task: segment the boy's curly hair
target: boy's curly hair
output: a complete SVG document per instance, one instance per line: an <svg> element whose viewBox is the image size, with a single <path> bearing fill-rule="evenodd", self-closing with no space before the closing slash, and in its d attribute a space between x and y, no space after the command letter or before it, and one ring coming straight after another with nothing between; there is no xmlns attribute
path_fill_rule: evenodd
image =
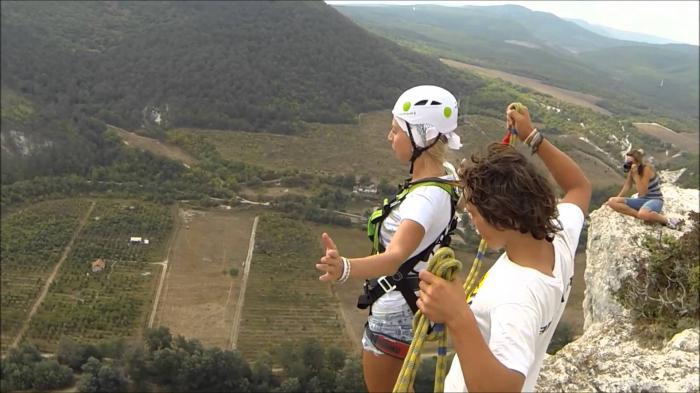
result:
<svg viewBox="0 0 700 393"><path fill-rule="evenodd" d="M551 242L555 233L561 229L556 219L558 214L556 197L547 179L541 175L527 158L510 146L499 143L491 143L484 154L472 154L471 159L472 166L466 159L462 160L458 172L461 184L464 190L463 198L475 206L487 222L501 230L516 230L522 233L530 233L535 239L546 239Z"/></svg>

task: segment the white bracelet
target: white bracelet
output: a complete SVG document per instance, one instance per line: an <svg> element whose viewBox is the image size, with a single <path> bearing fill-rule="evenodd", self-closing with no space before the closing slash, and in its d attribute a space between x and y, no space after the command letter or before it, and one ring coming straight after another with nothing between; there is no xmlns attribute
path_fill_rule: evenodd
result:
<svg viewBox="0 0 700 393"><path fill-rule="evenodd" d="M349 259L344 257L340 257L343 263L343 271L340 278L336 281L341 284L347 281L350 275L351 265Z"/></svg>
<svg viewBox="0 0 700 393"><path fill-rule="evenodd" d="M528 136L523 142L527 145L529 146L531 141L535 135L535 134L539 133L538 129L536 128L534 128L530 134Z"/></svg>

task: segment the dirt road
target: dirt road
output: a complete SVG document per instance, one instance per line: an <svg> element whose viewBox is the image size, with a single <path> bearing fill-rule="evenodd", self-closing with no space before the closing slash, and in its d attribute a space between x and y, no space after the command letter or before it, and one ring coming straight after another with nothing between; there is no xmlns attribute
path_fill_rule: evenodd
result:
<svg viewBox="0 0 700 393"><path fill-rule="evenodd" d="M259 216L255 216L249 244L247 257L246 257L243 277L240 292L236 306L236 310L234 316L230 342L231 349L236 349L236 345L238 337L240 321L245 298L245 293L247 286L247 282L249 274L255 242L256 231L259 220Z"/></svg>

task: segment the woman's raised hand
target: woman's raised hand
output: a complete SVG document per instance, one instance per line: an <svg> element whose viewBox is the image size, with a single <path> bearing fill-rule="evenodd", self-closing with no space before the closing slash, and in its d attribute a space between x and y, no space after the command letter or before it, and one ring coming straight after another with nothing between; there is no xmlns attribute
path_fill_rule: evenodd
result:
<svg viewBox="0 0 700 393"><path fill-rule="evenodd" d="M330 281L336 281L342 276L343 265L337 247L331 238L326 232L321 235L323 245L325 246L325 255L320 258L319 262L315 265L318 270L326 274L319 276L319 280L327 282Z"/></svg>

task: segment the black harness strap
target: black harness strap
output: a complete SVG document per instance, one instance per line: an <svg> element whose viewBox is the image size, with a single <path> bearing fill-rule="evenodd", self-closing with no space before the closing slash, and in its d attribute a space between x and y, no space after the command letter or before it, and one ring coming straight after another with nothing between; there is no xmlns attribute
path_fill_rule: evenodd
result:
<svg viewBox="0 0 700 393"><path fill-rule="evenodd" d="M363 293L358 298L357 307L360 309L370 308L371 315L371 305L383 295L393 290L398 289L414 314L418 311L417 303L417 297L414 292L418 290L419 280L416 273L413 269L419 262L428 260L436 246L447 247L451 245L451 235L454 231L457 225L457 221L455 213L456 204L453 197L451 205L451 218L448 229L442 232L438 238L425 249L403 263L394 275L371 280L366 280ZM378 252L384 252L384 247L380 245ZM383 216L385 218L388 214L388 210ZM390 203L385 206L393 205ZM377 225L382 226L381 222Z"/></svg>

